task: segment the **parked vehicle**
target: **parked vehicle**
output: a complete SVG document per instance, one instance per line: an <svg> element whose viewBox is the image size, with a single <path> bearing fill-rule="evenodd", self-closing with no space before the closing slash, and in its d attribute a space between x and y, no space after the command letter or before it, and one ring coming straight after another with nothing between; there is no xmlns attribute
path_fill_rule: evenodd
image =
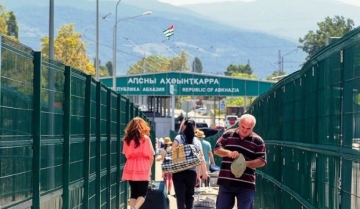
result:
<svg viewBox="0 0 360 209"><path fill-rule="evenodd" d="M226 115L235 115L239 117L244 113L244 107L242 106L227 106L226 109Z"/></svg>
<svg viewBox="0 0 360 209"><path fill-rule="evenodd" d="M204 122L196 122L196 126L198 129L203 128L208 128L208 124Z"/></svg>
<svg viewBox="0 0 360 209"><path fill-rule="evenodd" d="M207 113L207 109L205 108L199 108L194 111L198 114L206 114Z"/></svg>
<svg viewBox="0 0 360 209"><path fill-rule="evenodd" d="M238 116L234 115L227 115L225 118L225 128L228 128L233 125L238 121Z"/></svg>

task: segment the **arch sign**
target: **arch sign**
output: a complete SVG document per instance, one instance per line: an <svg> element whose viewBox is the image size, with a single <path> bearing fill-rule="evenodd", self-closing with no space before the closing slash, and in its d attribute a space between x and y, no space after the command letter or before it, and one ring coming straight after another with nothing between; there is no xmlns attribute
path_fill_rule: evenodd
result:
<svg viewBox="0 0 360 209"><path fill-rule="evenodd" d="M236 78L222 76L183 72L167 72L165 73L140 74L117 77L116 82L116 91L123 95L134 96L138 95L147 96L169 96L173 95L190 96L258 96L268 91L275 83L275 82ZM100 81L110 88L112 87L112 77L102 78Z"/></svg>

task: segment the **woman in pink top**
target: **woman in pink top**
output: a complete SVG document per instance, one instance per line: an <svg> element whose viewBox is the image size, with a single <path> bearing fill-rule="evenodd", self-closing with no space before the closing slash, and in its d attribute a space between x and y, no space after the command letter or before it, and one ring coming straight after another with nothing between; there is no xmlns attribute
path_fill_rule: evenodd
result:
<svg viewBox="0 0 360 209"><path fill-rule="evenodd" d="M127 159L124 168L122 176L122 181L129 181L131 191L130 198L130 203L131 209L139 209L144 202L151 174L151 169L155 153L151 142L149 137L150 133L150 128L148 124L143 119L139 117L135 117L130 121L125 129L125 134L123 146L123 153Z"/></svg>

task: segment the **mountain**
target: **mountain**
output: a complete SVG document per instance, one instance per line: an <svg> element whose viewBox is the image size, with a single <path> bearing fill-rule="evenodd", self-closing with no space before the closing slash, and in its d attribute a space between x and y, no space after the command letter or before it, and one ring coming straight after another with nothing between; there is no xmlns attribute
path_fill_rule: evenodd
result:
<svg viewBox="0 0 360 209"><path fill-rule="evenodd" d="M304 62L305 54L300 50L295 51L298 45L296 42L263 33L244 30L234 27L225 25L212 20L187 8L180 7L162 3L155 0L133 0L125 3L121 2L118 7L118 21L141 14L146 11L152 11L152 15L120 21L117 25L117 75L124 75L131 65L149 54L168 57L172 57L184 50L188 51L190 62L197 56L202 62L205 73L222 74L230 64L245 64L250 63L255 75L262 79L270 75L273 71L278 69L279 63L279 50L284 58L284 66L285 72L290 73L300 69L299 65ZM2 4L10 11L14 11L19 26L20 42L36 50L40 49L40 38L48 35L49 19L49 0L3 0ZM83 34L83 39L88 45L88 53L91 58L95 57L95 48L96 32L95 28L96 6L95 1L81 0L64 0L55 2L55 35L62 24L75 23L75 29ZM115 19L115 11L116 1L100 1L100 16L106 19L100 18L99 29L99 45L100 59L102 64L112 60L113 44L113 35ZM163 30L167 29L172 23L175 27L175 34L169 41L165 41Z"/></svg>
<svg viewBox="0 0 360 209"><path fill-rule="evenodd" d="M185 5L183 7L207 17L208 19L245 30L250 30L274 35L296 41L301 37L302 38L311 30L315 31L319 28L316 23L324 21L327 16L332 18L336 15L354 20L357 27L360 23L359 11L360 7L343 3L338 0L255 0L248 2L239 1L233 2L208 3Z"/></svg>

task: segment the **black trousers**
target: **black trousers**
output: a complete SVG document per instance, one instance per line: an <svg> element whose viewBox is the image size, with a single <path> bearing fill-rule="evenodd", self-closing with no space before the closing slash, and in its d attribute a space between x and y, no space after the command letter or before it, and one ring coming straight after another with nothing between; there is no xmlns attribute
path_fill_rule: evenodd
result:
<svg viewBox="0 0 360 209"><path fill-rule="evenodd" d="M173 183L176 196L177 205L177 209L192 209L193 207L194 198L193 197L194 193L194 189L196 182L196 171L192 170L186 170L181 172L175 173L173 175Z"/></svg>

